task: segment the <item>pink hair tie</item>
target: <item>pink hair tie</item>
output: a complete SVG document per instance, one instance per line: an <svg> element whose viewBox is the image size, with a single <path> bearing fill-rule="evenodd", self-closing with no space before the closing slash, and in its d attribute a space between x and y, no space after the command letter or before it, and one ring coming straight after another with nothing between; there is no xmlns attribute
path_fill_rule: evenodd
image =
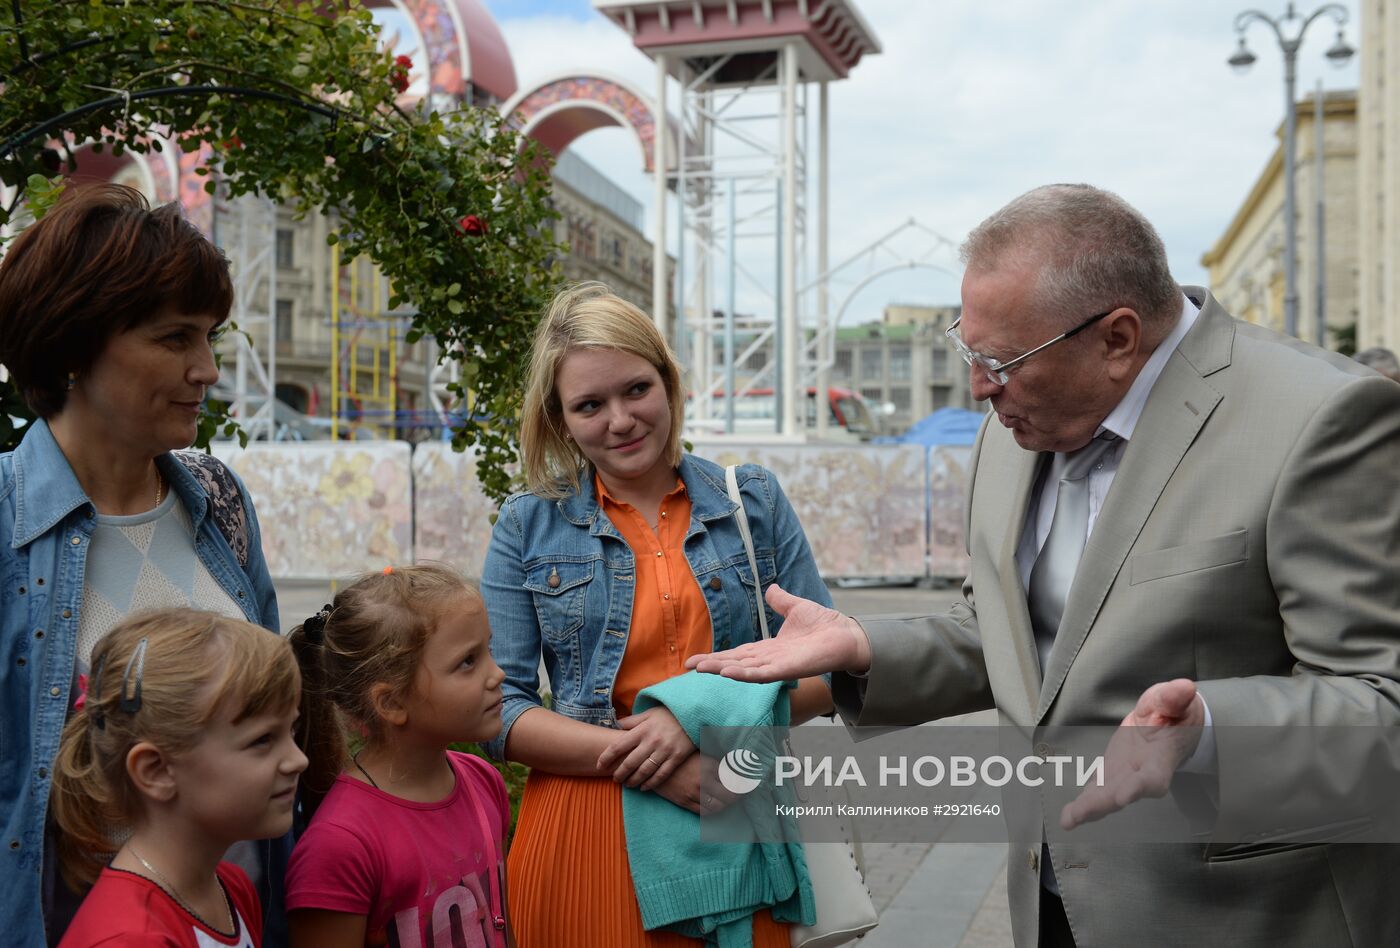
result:
<svg viewBox="0 0 1400 948"><path fill-rule="evenodd" d="M84 709L88 692L88 676L85 674L78 674L78 695L73 704L74 711L80 711Z"/></svg>

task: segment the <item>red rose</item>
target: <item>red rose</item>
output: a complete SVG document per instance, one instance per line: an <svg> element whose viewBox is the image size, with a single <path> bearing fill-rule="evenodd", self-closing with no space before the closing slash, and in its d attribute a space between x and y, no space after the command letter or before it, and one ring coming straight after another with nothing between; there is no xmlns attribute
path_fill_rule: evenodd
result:
<svg viewBox="0 0 1400 948"><path fill-rule="evenodd" d="M390 72L390 83L397 93L404 93L409 85L409 73L412 67L412 59L405 55L399 55L395 59Z"/></svg>
<svg viewBox="0 0 1400 948"><path fill-rule="evenodd" d="M467 215L460 219L458 223L461 233L474 236L482 236L486 234L488 230L488 226L486 221L475 215Z"/></svg>

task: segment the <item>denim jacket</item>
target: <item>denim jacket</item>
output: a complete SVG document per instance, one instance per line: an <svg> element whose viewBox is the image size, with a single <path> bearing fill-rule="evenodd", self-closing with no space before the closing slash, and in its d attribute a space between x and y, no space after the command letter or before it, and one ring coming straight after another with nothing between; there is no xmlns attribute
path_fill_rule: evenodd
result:
<svg viewBox="0 0 1400 948"><path fill-rule="evenodd" d="M485 747L494 758L503 759L507 735L521 712L541 704L538 675L541 656L550 679L551 709L570 718L601 726L615 726L612 689L629 638L633 603L635 562L632 550L599 507L590 470L583 475L579 492L558 501L518 492L503 503L483 568L482 586L492 630L492 654L505 673L501 733ZM723 467L686 453L677 469L693 508L683 550L710 612L714 648L729 648L760 638L753 576L734 516L736 505L728 498ZM772 473L755 464L737 468L737 479L751 529L760 581L765 588L775 581L793 594L828 605L832 604L798 519ZM770 635L777 633L783 620L765 605Z"/></svg>
<svg viewBox="0 0 1400 948"><path fill-rule="evenodd" d="M43 946L46 939L40 910L46 812L50 790L50 772L70 704L87 554L96 513L44 420L33 421L17 450L0 455L0 683L3 724L0 728L0 814L5 826L0 842L0 877L7 881L0 893L0 928L8 945ZM279 627L274 588L262 555L256 517L239 481L249 530L247 564L244 568L210 516L212 499L185 465L168 453L157 460L162 475L192 515L197 555L213 577L241 607L248 620L276 631Z"/></svg>

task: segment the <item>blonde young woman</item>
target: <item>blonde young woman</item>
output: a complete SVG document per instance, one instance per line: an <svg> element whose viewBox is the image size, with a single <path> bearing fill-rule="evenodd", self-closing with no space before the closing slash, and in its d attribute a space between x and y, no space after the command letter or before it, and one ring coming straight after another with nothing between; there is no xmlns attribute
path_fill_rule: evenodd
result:
<svg viewBox="0 0 1400 948"><path fill-rule="evenodd" d="M509 859L512 924L521 947L698 945L672 932L644 932L627 861L621 798L624 785L651 792L699 814L724 804L702 788L702 776L714 769L665 708L630 714L639 690L682 673L687 655L750 641L758 636L753 581L721 467L683 452L680 441L685 399L678 364L648 316L598 284L582 284L557 296L534 338L521 430L521 446L528 489L503 504L485 563L482 585L493 631L492 651L505 673L502 734L486 746L493 755L532 767ZM757 465L742 465L737 472L764 587L776 581L798 595L831 603L800 525L774 476ZM794 724L831 709L825 681L802 680L791 699ZM764 912L754 919L755 945L787 946L788 931ZM538 674L541 658L550 677L550 708L542 707ZM775 635L783 620L770 611L767 622Z"/></svg>

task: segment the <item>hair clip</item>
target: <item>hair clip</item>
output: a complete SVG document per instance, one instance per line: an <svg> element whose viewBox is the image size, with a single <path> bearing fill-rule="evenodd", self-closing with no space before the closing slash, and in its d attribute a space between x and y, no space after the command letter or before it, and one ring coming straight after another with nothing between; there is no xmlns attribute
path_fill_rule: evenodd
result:
<svg viewBox="0 0 1400 948"><path fill-rule="evenodd" d="M119 699L119 708L126 713L135 714L142 706L142 682L144 671L144 664L148 642L147 637L141 637L124 671ZM133 666L136 670L131 694L128 697L128 682L133 681L132 676Z"/></svg>
<svg viewBox="0 0 1400 948"><path fill-rule="evenodd" d="M325 625L333 609L333 605L328 603L317 613L303 622L302 627L305 641L319 647L323 641Z"/></svg>
<svg viewBox="0 0 1400 948"><path fill-rule="evenodd" d="M384 567L382 571L383 575L391 575L394 570L392 564Z"/></svg>
<svg viewBox="0 0 1400 948"><path fill-rule="evenodd" d="M92 694L94 707L93 714L94 722L99 730L105 730L105 716L100 708L101 693L100 688L100 679L108 654L104 651L93 670L85 695ZM83 704L86 708L86 700Z"/></svg>

